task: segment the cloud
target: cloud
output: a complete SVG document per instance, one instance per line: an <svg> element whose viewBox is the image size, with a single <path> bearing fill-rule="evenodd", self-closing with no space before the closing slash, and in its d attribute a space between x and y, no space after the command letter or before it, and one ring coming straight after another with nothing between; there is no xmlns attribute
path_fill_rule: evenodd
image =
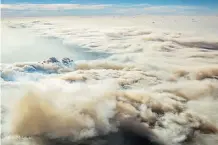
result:
<svg viewBox="0 0 218 145"><path fill-rule="evenodd" d="M35 16L40 15L130 15L157 14L165 14L176 15L181 14L186 15L193 14L197 15L202 14L212 14L217 13L217 10L210 9L206 7L201 6L191 6L171 5L167 5L161 6L146 4L134 4L136 5L128 4L69 4L29 4L24 3L20 4L1 4L1 9L4 15L16 15L20 14L21 15L30 15L34 14ZM26 13L28 10L28 14ZM19 12L21 13L16 13Z"/></svg>
<svg viewBox="0 0 218 145"><path fill-rule="evenodd" d="M79 10L90 10L103 9L109 6L110 5L89 5L73 4L1 4L1 9L3 10L7 9L5 10L76 10L74 9Z"/></svg>
<svg viewBox="0 0 218 145"><path fill-rule="evenodd" d="M188 12L196 11L196 12L201 10L205 10L208 9L204 7L186 6L182 6L176 5L172 6L168 5L169 6L152 6L146 7L144 8L145 12L157 12L164 13L168 13L179 12L177 13L185 12L190 13Z"/></svg>
<svg viewBox="0 0 218 145"><path fill-rule="evenodd" d="M195 13L194 14L198 13L199 14L212 12L211 11L210 9L206 7L192 6L186 6L174 5L158 6L150 5L146 4L148 5L141 5L129 6L115 7L117 8L113 11L116 13L121 14L191 14Z"/></svg>

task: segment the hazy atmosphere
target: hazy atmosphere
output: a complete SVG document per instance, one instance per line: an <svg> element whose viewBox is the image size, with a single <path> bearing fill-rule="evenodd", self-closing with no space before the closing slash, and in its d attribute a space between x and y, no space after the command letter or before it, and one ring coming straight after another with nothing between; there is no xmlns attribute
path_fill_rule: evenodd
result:
<svg viewBox="0 0 218 145"><path fill-rule="evenodd" d="M2 0L1 5L1 66L0 70L1 76L1 144L6 145L141 145L147 144L152 145L218 145L218 139L218 15L218 0L140 0L136 1L130 0L111 1L103 0L74 0L70 1L64 0L49 0L45 1L27 0ZM122 121L129 118L134 118L127 126Z"/></svg>

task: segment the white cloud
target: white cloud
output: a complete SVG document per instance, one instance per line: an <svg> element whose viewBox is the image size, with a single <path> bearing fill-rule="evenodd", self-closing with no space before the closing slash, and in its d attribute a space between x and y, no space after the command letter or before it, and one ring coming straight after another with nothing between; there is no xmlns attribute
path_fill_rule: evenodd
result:
<svg viewBox="0 0 218 145"><path fill-rule="evenodd" d="M1 4L1 9L18 10L61 10L59 9L64 10L84 9L89 10L103 9L109 6L110 5L88 5L72 4Z"/></svg>
<svg viewBox="0 0 218 145"><path fill-rule="evenodd" d="M215 12L213 10L206 7L194 6L188 6L174 5L158 6L150 5L146 4L148 5L138 5L130 6L120 7L116 7L114 10L115 13L122 14L157 14L169 14L173 15L178 14L206 14Z"/></svg>
<svg viewBox="0 0 218 145"><path fill-rule="evenodd" d="M171 15L178 14L185 14L200 13L204 12L202 13L207 12L211 9L206 8L206 7L188 6L173 5L161 6L157 6L145 4L143 5L137 5L115 6L113 8L113 13L118 14L133 14L131 15L138 14L173 14Z"/></svg>
<svg viewBox="0 0 218 145"><path fill-rule="evenodd" d="M172 6L168 5L169 6L149 6L144 8L145 11L148 12L158 12L165 13L178 12L182 12L186 11L187 12L194 11L198 11L204 9L204 10L207 8L202 7L186 6L182 6L176 5Z"/></svg>
<svg viewBox="0 0 218 145"><path fill-rule="evenodd" d="M22 10L26 11L33 12L37 15L37 12L43 15L43 10L50 11L52 11L49 13L52 13L60 10L65 13L58 13L58 16L62 14L65 15L68 13L64 10L85 10L81 12L84 16L85 15L93 14L98 15L103 15L112 14L114 15L119 14L123 15L154 14L168 14L172 15L181 14L208 14L215 13L214 11L206 7L192 6L171 5L161 6L157 6L146 4L138 4L134 5L130 4L29 4L24 3L20 4L2 4L0 5L2 10L3 10L6 15L10 10L10 14L11 14L13 10L16 16L16 11ZM77 15L81 13L71 11L70 15L74 15L75 14ZM57 13L54 13L54 15L57 14Z"/></svg>

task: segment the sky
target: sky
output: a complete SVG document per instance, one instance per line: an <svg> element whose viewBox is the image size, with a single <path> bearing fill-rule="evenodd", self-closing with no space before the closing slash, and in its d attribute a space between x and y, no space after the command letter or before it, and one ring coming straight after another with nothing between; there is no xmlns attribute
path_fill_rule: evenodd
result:
<svg viewBox="0 0 218 145"><path fill-rule="evenodd" d="M139 15L147 14L170 15L218 15L218 0L1 0L1 8L2 16L31 16L62 15Z"/></svg>
<svg viewBox="0 0 218 145"><path fill-rule="evenodd" d="M162 5L195 5L195 6L199 5L206 6L204 5L213 6L214 4L218 5L218 0L2 0L1 3L9 4L18 3L48 3L46 4L51 3L70 3L87 4L145 4Z"/></svg>

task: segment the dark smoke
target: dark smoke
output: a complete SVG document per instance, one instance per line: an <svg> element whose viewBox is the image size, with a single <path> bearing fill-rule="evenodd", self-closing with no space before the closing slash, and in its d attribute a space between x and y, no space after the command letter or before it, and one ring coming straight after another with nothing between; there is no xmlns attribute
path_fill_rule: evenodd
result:
<svg viewBox="0 0 218 145"><path fill-rule="evenodd" d="M117 132L112 132L106 135L99 136L81 140L76 142L73 142L68 139L49 139L47 140L49 145L165 145L151 130L142 124L140 122L130 118L131 119L125 119L121 121Z"/></svg>

